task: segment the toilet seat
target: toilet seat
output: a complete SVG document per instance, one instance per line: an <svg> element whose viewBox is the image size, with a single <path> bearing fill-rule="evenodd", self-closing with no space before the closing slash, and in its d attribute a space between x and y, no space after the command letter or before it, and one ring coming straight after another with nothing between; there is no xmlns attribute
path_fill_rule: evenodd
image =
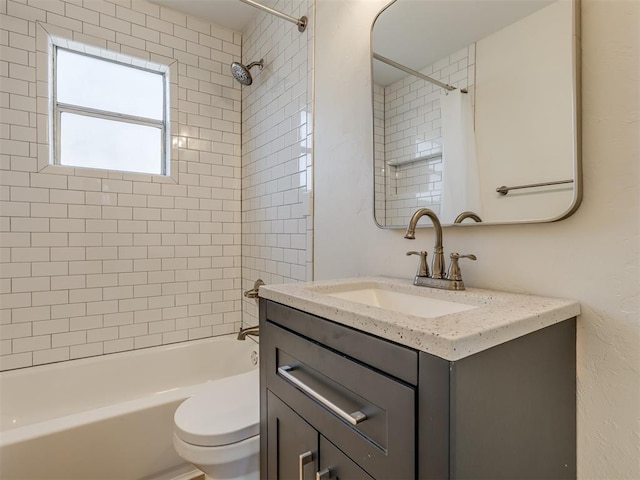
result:
<svg viewBox="0 0 640 480"><path fill-rule="evenodd" d="M188 444L205 447L214 447L237 443L259 434L259 379L258 368L245 373L228 377L212 382L211 386L206 392L193 396L182 403L177 409L174 416L174 432L177 438Z"/></svg>

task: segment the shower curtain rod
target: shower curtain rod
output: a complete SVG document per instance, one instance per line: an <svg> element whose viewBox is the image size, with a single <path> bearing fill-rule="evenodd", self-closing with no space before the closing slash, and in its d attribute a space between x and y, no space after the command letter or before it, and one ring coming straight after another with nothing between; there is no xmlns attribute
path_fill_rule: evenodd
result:
<svg viewBox="0 0 640 480"><path fill-rule="evenodd" d="M448 91L452 91L457 89L457 87L444 83L432 78L412 69L374 52L373 53L373 58L405 72L420 78L428 82L436 85ZM461 93L468 93L467 89L461 89Z"/></svg>
<svg viewBox="0 0 640 480"><path fill-rule="evenodd" d="M299 32L304 32L306 28L308 21L307 17L303 16L299 19L290 16L270 8L266 6L252 0L239 0L242 2L249 5L281 18L290 22L297 24Z"/></svg>

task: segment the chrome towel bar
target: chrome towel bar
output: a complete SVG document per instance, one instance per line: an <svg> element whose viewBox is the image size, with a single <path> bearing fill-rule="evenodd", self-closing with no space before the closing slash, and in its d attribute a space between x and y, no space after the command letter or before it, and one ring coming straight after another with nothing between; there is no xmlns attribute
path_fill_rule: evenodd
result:
<svg viewBox="0 0 640 480"><path fill-rule="evenodd" d="M554 181L531 184L521 185L508 187L504 185L496 188L496 192L503 196L507 195L510 190L523 189L562 184L573 183L573 178L568 180Z"/></svg>

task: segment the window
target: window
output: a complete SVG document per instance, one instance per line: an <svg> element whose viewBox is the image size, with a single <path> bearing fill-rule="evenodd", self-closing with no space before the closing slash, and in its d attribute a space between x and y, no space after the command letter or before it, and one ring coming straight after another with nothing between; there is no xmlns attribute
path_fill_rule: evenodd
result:
<svg viewBox="0 0 640 480"><path fill-rule="evenodd" d="M167 69L160 66L156 69L137 66L143 63L118 53L117 58L125 61L117 61L64 48L53 45L53 86L52 90L54 163L61 165L153 174L168 174L168 120Z"/></svg>

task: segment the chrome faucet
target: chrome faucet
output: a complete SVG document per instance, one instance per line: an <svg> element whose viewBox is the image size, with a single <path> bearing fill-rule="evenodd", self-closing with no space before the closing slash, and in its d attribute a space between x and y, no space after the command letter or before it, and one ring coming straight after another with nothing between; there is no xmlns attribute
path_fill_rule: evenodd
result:
<svg viewBox="0 0 640 480"><path fill-rule="evenodd" d="M257 324L256 326L246 327L248 328L241 329L238 333L237 339L240 340L245 340L247 336L251 335L252 336L259 336L259 327Z"/></svg>
<svg viewBox="0 0 640 480"><path fill-rule="evenodd" d="M421 217L426 215L431 219L436 233L436 241L434 247L434 255L432 261L432 273L431 278L440 279L445 277L445 266L442 227L436 213L429 209L425 208L421 208L415 212L411 218L407 229L404 238L414 240L415 238L415 230L418 222Z"/></svg>
<svg viewBox="0 0 640 480"><path fill-rule="evenodd" d="M421 217L426 215L431 219L435 229L436 237L432 262L432 271L430 275L427 265L427 251L418 252L414 251L407 252L407 255L420 255L420 263L414 279L413 284L419 286L425 286L442 289L453 290L463 290L465 289L460 268L458 262L460 258L467 258L472 260L476 260L475 255L461 255L457 253L450 254L451 263L447 274L445 274L445 266L442 227L436 213L429 209L425 208L421 208L414 213L410 220L405 236L405 238L411 240L415 239L415 230L418 222Z"/></svg>
<svg viewBox="0 0 640 480"><path fill-rule="evenodd" d="M454 223L462 223L463 220L467 218L471 218L473 220L478 223L482 222L482 220L475 212L469 211L464 211L458 215L454 221Z"/></svg>

